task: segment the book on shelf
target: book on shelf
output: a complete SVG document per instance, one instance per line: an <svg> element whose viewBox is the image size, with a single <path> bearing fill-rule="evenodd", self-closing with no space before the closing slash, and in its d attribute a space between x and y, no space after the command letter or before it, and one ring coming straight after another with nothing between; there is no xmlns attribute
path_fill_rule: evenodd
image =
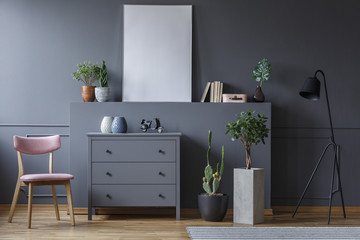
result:
<svg viewBox="0 0 360 240"><path fill-rule="evenodd" d="M223 101L221 101L222 99L222 91L223 83L219 81L215 81L215 97L214 102L219 103Z"/></svg>
<svg viewBox="0 0 360 240"><path fill-rule="evenodd" d="M201 102L204 102L208 93L211 83L212 82L207 82L207 83L204 90L203 94L201 98Z"/></svg>
<svg viewBox="0 0 360 240"><path fill-rule="evenodd" d="M219 95L220 99L219 102L222 102L223 86L223 82L221 82L220 85L220 90Z"/></svg>
<svg viewBox="0 0 360 240"><path fill-rule="evenodd" d="M210 93L210 102L213 102L218 103L222 102L223 84L223 83L219 81L216 81L212 82L208 82L205 87L201 100L201 102L204 102L208 93L209 91Z"/></svg>
<svg viewBox="0 0 360 240"><path fill-rule="evenodd" d="M218 102L218 81L214 81L214 101L215 103Z"/></svg>
<svg viewBox="0 0 360 240"><path fill-rule="evenodd" d="M210 91L210 102L214 102L214 82L211 82Z"/></svg>

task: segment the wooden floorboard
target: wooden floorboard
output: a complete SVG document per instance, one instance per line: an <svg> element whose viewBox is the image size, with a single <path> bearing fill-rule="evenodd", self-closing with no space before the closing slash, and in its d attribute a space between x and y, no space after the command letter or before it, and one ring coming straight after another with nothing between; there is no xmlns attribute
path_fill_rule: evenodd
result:
<svg viewBox="0 0 360 240"><path fill-rule="evenodd" d="M49 206L44 207L34 206L32 219L32 229L27 229L27 211L25 206L21 206L15 210L15 213L12 224L7 222L9 210L9 205L5 206L0 206L0 239L106 239L156 239L161 240L170 239L189 239L185 226L250 226L248 225L237 224L232 222L232 210L229 211L223 222L207 222L202 220L197 209L182 209L182 216L180 221L175 221L175 214L163 214L159 216L149 211L146 215L142 214L122 215L94 215L92 221L88 221L86 215L75 215L76 226L72 227L69 216L66 211L66 207L60 206L60 221L56 220L55 213L53 209ZM348 217L344 220L339 209L334 208L330 226L327 223L327 217L326 208L299 208L300 211L295 218L291 218L290 207L284 208L274 207L274 216L265 216L265 223L254 225L257 227L284 227L288 226L307 227L325 227L332 226L351 227L353 226L360 227L360 214L358 210L353 210L349 209Z"/></svg>

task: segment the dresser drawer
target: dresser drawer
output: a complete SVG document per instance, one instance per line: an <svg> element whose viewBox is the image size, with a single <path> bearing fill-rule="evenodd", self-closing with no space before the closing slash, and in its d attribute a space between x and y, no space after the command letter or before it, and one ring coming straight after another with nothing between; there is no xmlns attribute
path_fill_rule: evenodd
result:
<svg viewBox="0 0 360 240"><path fill-rule="evenodd" d="M175 184L175 163L92 163L92 184Z"/></svg>
<svg viewBox="0 0 360 240"><path fill-rule="evenodd" d="M114 141L100 140L98 141L92 141L92 149L91 153L93 162L112 161L135 161L143 162L164 161L171 161L175 162L175 141L157 140L116 140Z"/></svg>
<svg viewBox="0 0 360 240"><path fill-rule="evenodd" d="M175 206L175 185L92 185L92 206L96 207L103 206L101 207L122 206Z"/></svg>

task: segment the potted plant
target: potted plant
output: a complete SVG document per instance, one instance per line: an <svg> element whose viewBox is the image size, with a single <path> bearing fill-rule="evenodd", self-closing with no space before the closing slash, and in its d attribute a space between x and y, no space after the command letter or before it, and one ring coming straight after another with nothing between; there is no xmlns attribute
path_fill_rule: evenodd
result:
<svg viewBox="0 0 360 240"><path fill-rule="evenodd" d="M221 179L223 175L224 167L224 146L222 146L222 156L220 170L218 162L215 170L210 164L210 157L211 145L212 133L209 129L208 141L207 160L207 164L205 168L203 180L203 188L206 193L200 194L198 196L198 204L201 215L202 218L207 221L222 221L226 213L228 204L228 197L226 194L218 193L217 192L219 188Z"/></svg>
<svg viewBox="0 0 360 240"><path fill-rule="evenodd" d="M231 122L226 125L226 134L231 134L233 142L238 138L242 143L245 149L246 155L246 168L234 168L234 222L240 223L251 224L260 223L264 221L264 168L252 168L251 149L252 145L256 145L261 142L265 145L265 138L268 137L269 130L266 126L267 117L262 114L256 114L250 109L247 113L243 112L237 115L237 119L235 122Z"/></svg>
<svg viewBox="0 0 360 240"><path fill-rule="evenodd" d="M105 62L106 61L102 61L102 64L100 68L99 69L99 87L96 87L95 90L95 96L98 102L105 102L109 100L110 96L110 89L108 86L108 79L107 68Z"/></svg>
<svg viewBox="0 0 360 240"><path fill-rule="evenodd" d="M258 62L253 71L253 78L260 84L258 84L254 94L253 99L256 102L263 102L265 101L265 97L263 93L261 88L263 83L264 82L269 80L272 69L271 65L267 59L265 58L262 59L262 60Z"/></svg>
<svg viewBox="0 0 360 240"><path fill-rule="evenodd" d="M76 80L83 82L86 86L82 86L82 97L84 102L93 102L95 98L95 86L91 85L98 79L99 75L99 65L98 63L92 64L88 61L84 61L84 63L81 63L77 65L78 68L76 72L73 72L73 78Z"/></svg>

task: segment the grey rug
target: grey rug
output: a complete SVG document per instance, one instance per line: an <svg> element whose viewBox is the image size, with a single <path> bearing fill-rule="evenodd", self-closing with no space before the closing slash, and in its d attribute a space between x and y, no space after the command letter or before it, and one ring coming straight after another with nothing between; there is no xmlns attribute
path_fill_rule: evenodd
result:
<svg viewBox="0 0 360 240"><path fill-rule="evenodd" d="M360 227L187 227L188 234L192 240L217 239L234 239L232 240L241 239L308 239L325 239L329 240L336 239L360 239Z"/></svg>

